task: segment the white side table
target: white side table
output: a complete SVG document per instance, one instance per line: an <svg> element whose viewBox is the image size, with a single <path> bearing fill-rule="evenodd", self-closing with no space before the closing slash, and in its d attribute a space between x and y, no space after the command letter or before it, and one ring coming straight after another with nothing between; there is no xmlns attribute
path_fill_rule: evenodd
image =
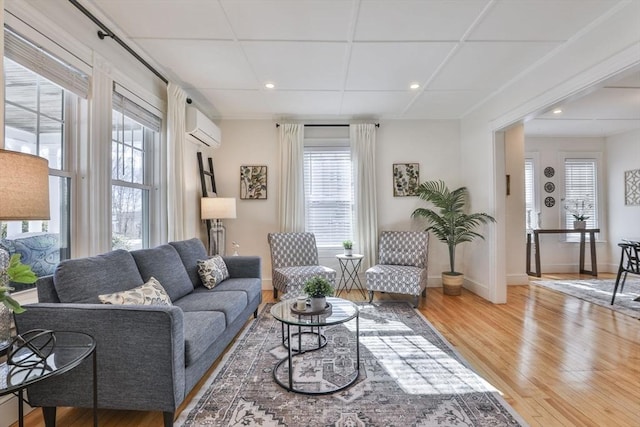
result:
<svg viewBox="0 0 640 427"><path fill-rule="evenodd" d="M355 288L359 290L365 300L367 299L365 292L364 292L362 284L358 275L358 270L365 255L359 254L355 254L349 255L339 254L335 256L339 261L341 272L341 277L336 292L336 296L339 296L342 291L349 293Z"/></svg>

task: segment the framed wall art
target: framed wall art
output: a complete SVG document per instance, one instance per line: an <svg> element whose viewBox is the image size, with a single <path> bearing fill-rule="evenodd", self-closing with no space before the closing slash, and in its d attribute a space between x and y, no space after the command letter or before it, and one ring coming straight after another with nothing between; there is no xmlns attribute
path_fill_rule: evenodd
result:
<svg viewBox="0 0 640 427"><path fill-rule="evenodd" d="M242 165L240 168L240 199L267 199L267 166L263 165Z"/></svg>
<svg viewBox="0 0 640 427"><path fill-rule="evenodd" d="M625 181L625 205L632 206L640 205L640 168L635 170L625 171L624 177Z"/></svg>
<svg viewBox="0 0 640 427"><path fill-rule="evenodd" d="M417 195L417 189L419 185L419 163L398 163L393 165L393 193L394 197L415 196Z"/></svg>

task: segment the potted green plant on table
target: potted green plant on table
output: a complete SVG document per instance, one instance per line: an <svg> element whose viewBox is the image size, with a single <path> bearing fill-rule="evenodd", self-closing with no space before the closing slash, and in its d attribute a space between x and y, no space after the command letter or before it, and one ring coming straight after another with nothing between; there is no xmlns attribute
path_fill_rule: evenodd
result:
<svg viewBox="0 0 640 427"><path fill-rule="evenodd" d="M351 256L353 252L352 253L353 246L353 242L350 240L346 240L342 243L344 251L344 255L349 256Z"/></svg>
<svg viewBox="0 0 640 427"><path fill-rule="evenodd" d="M580 197L582 198L570 199L564 199L564 208L573 216L574 220L573 224L575 229L586 229L586 220L591 217L585 215L590 212L593 207L593 203L591 202L590 198L586 197Z"/></svg>
<svg viewBox="0 0 640 427"><path fill-rule="evenodd" d="M418 187L417 194L422 200L432 203L437 210L426 208L418 208L412 213L412 217L426 218L430 225L424 231L431 231L437 238L448 246L450 271L442 272L443 293L447 295L460 295L465 276L461 273L456 271L455 264L456 246L461 243L473 241L477 237L484 239L483 235L473 230L480 225L496 221L493 217L485 213L465 213L468 197L468 191L466 187L461 187L450 191L443 180L425 182Z"/></svg>
<svg viewBox="0 0 640 427"><path fill-rule="evenodd" d="M9 286L9 282L29 284L35 282L37 278L29 266L21 263L19 254L14 254L11 257L6 268L2 267L6 262L6 258L0 261L0 350L9 345L11 338L11 312L18 314L26 311L15 299L10 296L10 291L14 290Z"/></svg>
<svg viewBox="0 0 640 427"><path fill-rule="evenodd" d="M326 306L326 296L330 296L334 294L334 289L330 282L327 279L317 276L306 281L302 290L310 297L310 307L311 311L322 311Z"/></svg>

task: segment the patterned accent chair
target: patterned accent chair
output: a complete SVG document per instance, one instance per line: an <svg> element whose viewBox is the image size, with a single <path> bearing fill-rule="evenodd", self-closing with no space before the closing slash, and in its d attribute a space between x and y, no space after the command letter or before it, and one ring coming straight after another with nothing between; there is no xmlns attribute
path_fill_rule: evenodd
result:
<svg viewBox="0 0 640 427"><path fill-rule="evenodd" d="M325 278L335 286L336 271L330 268L319 265L317 248L314 234L305 232L288 232L286 233L268 233L268 240L271 253L272 279L274 290L274 298L278 298L278 291L283 292L282 299L292 298L302 294L302 288L306 280L312 277L319 276Z"/></svg>
<svg viewBox="0 0 640 427"><path fill-rule="evenodd" d="M60 250L59 235L55 233L34 232L36 233L25 233L14 236L10 238L0 239L0 252L9 257L17 253L21 255L21 262L30 266L35 275L39 277L53 274L57 265L60 261ZM16 292L35 287L35 283L31 285L16 283L10 285L14 287Z"/></svg>
<svg viewBox="0 0 640 427"><path fill-rule="evenodd" d="M374 291L414 295L415 297L414 307L418 307L419 295L426 296L428 255L428 246L429 236L427 232L402 231L383 231L380 235L378 253L378 263L366 271L366 287L369 292L369 303L373 301Z"/></svg>

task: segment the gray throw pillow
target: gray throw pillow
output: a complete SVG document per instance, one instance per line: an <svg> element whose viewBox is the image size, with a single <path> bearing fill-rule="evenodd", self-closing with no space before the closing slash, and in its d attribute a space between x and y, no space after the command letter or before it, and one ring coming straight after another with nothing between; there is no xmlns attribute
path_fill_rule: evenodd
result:
<svg viewBox="0 0 640 427"><path fill-rule="evenodd" d="M108 294L99 295L100 302L104 304L129 305L172 305L170 298L160 283L155 278L151 277L145 284L130 290Z"/></svg>
<svg viewBox="0 0 640 427"><path fill-rule="evenodd" d="M208 259L197 261L198 268L198 272L204 286L210 289L212 289L218 284L229 277L229 273L226 265L221 256L216 255Z"/></svg>

